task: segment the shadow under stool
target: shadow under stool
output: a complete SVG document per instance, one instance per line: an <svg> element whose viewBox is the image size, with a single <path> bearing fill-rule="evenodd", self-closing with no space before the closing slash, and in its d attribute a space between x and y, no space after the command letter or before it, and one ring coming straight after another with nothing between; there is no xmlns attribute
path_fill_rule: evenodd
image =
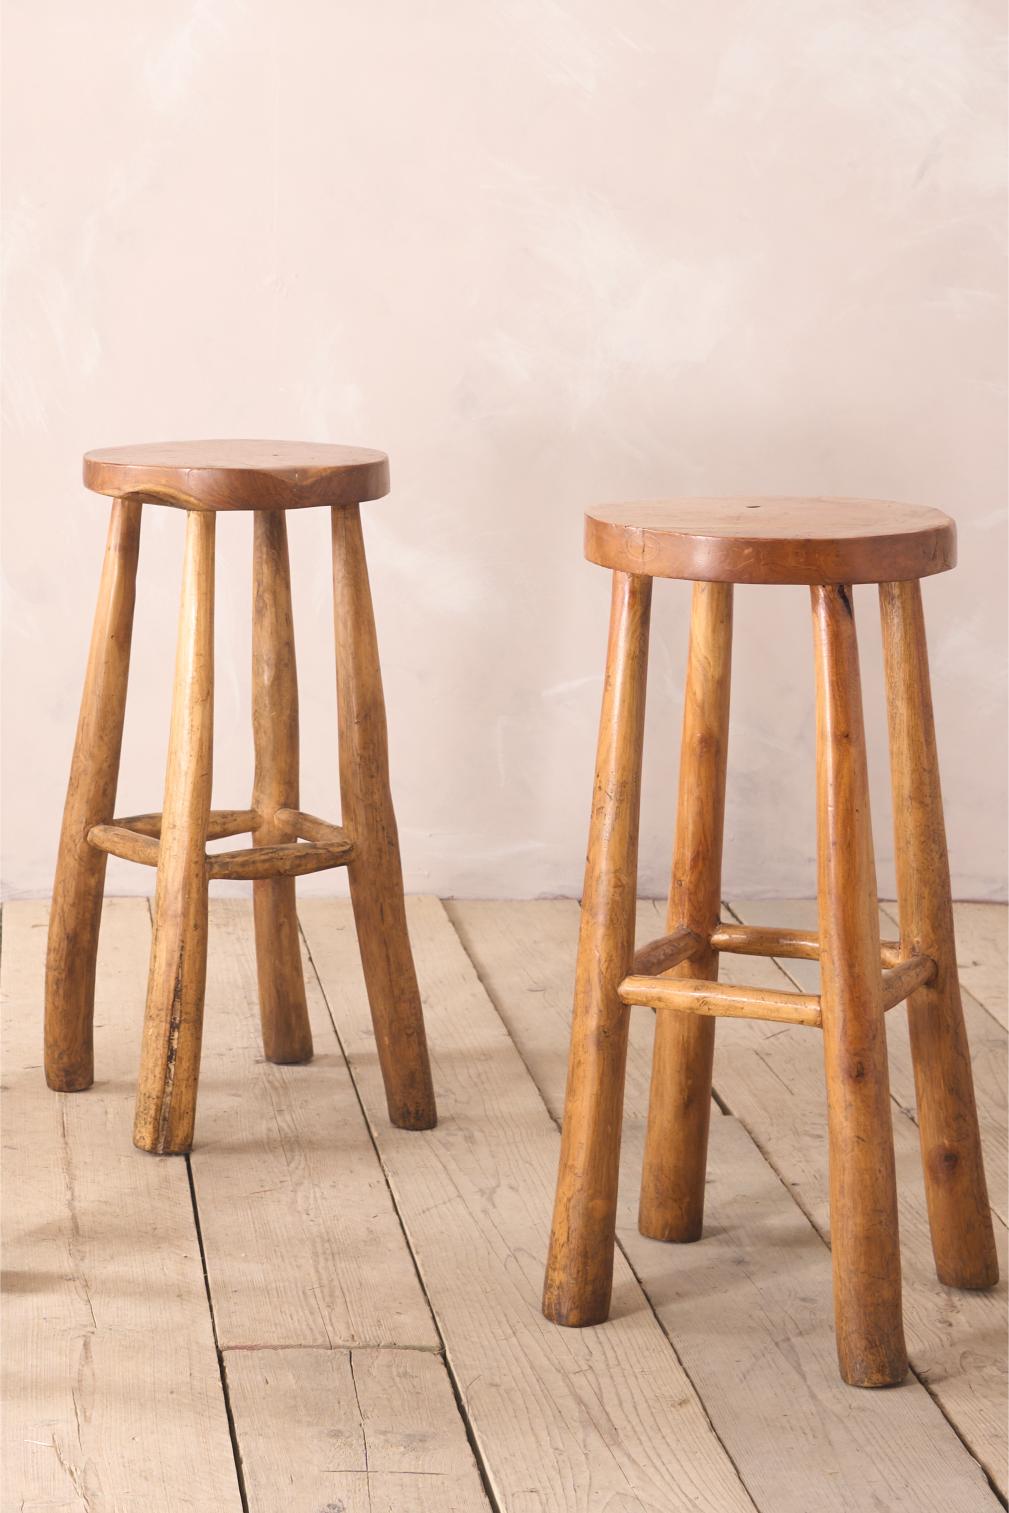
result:
<svg viewBox="0 0 1009 1513"><path fill-rule="evenodd" d="M998 1275L956 964L949 876L919 579L955 566L956 538L953 520L935 510L877 501L755 498L686 500L593 509L586 517L585 556L613 572L611 617L577 961L575 999L559 1174L544 1292L544 1314L559 1325L584 1326L605 1321L610 1304L629 1006L649 1005L657 1019L639 1218L643 1235L688 1243L701 1237L716 1016L725 1015L811 1026L823 1033L828 1113L831 1239L838 1359L845 1382L866 1387L898 1383L906 1373L894 1159L884 1014L906 999L932 1246L939 1279L949 1287L988 1288ZM779 930L721 923L720 890L734 583L807 585L811 594L815 667L819 932ZM640 785L650 604L654 577L694 581L683 721L676 834L665 936L634 951ZM900 927L900 943L880 941L857 645L851 586L878 584L886 678ZM820 996L718 984L721 952L820 960Z"/></svg>
<svg viewBox="0 0 1009 1513"><path fill-rule="evenodd" d="M46 977L45 1066L49 1087L64 1092L84 1090L93 1083L93 1014L96 956L108 853L157 868L154 924L134 1128L134 1144L153 1153L185 1153L193 1140L206 972L209 882L216 878L252 880L258 983L265 1055L276 1063L303 1063L313 1056L295 909L295 876L347 865L356 926L391 1122L404 1129L431 1129L437 1120L420 999L407 930L396 823L389 789L386 719L359 504L388 493L388 461L382 452L340 446L258 441L202 441L145 445L86 453L83 480L91 490L114 497L61 835L50 918ZM163 811L125 818L114 817L129 664L142 505L163 503L186 511L183 578ZM331 824L299 810L298 700L285 511L312 506L331 508L342 826ZM253 726L256 775L249 809L211 810L214 666L213 631L216 516L219 510L253 511ZM207 854L206 841L252 832L252 847Z"/></svg>

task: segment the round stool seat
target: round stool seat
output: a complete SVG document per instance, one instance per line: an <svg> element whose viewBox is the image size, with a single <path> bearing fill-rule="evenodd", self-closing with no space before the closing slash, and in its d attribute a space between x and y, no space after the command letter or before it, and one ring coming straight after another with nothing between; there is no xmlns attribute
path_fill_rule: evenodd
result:
<svg viewBox="0 0 1009 1513"><path fill-rule="evenodd" d="M382 497L389 492L388 457L381 451L340 445L258 440L206 440L157 443L90 451L84 455L83 476L87 489L116 497L129 497L194 510L282 510L313 506L350 504Z"/></svg>
<svg viewBox="0 0 1009 1513"><path fill-rule="evenodd" d="M877 583L916 579L953 568L956 562L956 531L954 521L936 509L886 501L834 498L700 498L598 506L585 516L585 556L601 566L636 575L716 582L782 584Z"/></svg>

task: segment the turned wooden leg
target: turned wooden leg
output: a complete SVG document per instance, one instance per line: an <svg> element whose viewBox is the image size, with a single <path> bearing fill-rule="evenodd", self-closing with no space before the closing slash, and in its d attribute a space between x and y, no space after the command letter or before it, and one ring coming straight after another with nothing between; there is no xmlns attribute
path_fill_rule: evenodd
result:
<svg viewBox="0 0 1009 1513"><path fill-rule="evenodd" d="M950 883L920 586L915 580L880 585L880 595L891 753L896 865L902 954L921 953L936 961L934 980L909 996L907 1008L928 1212L937 1273L943 1284L968 1288L987 1288L998 1281L998 1266L980 1142L969 1051L962 1010L956 960Z"/></svg>
<svg viewBox="0 0 1009 1513"><path fill-rule="evenodd" d="M386 719L377 642L359 509L356 504L332 509L332 533L342 822L354 845L349 870L351 896L390 1120L401 1129L430 1129L437 1121L421 1003L407 928L397 828L389 785Z"/></svg>
<svg viewBox="0 0 1009 1513"><path fill-rule="evenodd" d="M213 641L215 514L196 510L188 512L173 700L154 911L154 926L133 1140L142 1149L161 1154L186 1152L192 1145L200 1055L207 952L208 876L205 850L211 797L213 728Z"/></svg>
<svg viewBox="0 0 1009 1513"><path fill-rule="evenodd" d="M543 1313L554 1323L578 1327L604 1322L610 1306L629 1011L616 994L619 984L630 971L634 947L640 784L643 741L651 578L614 573L609 638L578 949L573 1020L558 1180L543 1297Z"/></svg>
<svg viewBox="0 0 1009 1513"><path fill-rule="evenodd" d="M116 499L113 503L64 812L49 921L45 995L45 1073L48 1086L59 1091L80 1091L93 1084L93 1012L96 958L107 860L107 854L89 845L86 837L91 826L109 823L113 817L119 767L130 655L142 505L132 499Z"/></svg>
<svg viewBox="0 0 1009 1513"><path fill-rule="evenodd" d="M668 933L685 926L706 941L720 921L720 886L729 713L733 588L728 583L697 583L694 587L680 763L677 823L668 911ZM640 1233L666 1241L689 1242L701 1238L716 1020L673 1011L657 1015L639 1214ZM718 954L709 947L668 972L669 977L717 980Z"/></svg>
<svg viewBox="0 0 1009 1513"><path fill-rule="evenodd" d="M265 509L254 514L253 713L255 772L252 806L262 821L253 833L254 846L283 844L291 839L287 828L275 820L278 809L299 809L299 741L297 681L285 512ZM264 1053L269 1060L283 1064L310 1061L313 1049L305 993L293 877L254 881L253 894L257 968Z"/></svg>
<svg viewBox="0 0 1009 1513"><path fill-rule="evenodd" d="M817 809L822 1021L828 1105L831 1239L838 1358L843 1379L854 1386L880 1386L900 1382L908 1369L901 1314L901 1281L895 1172L882 990L878 912L857 645L850 585L815 585L812 590L817 696Z"/></svg>

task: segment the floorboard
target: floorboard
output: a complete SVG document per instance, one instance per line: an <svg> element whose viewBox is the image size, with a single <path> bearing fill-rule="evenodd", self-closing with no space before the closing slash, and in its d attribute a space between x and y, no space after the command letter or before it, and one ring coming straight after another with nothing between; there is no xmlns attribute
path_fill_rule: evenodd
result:
<svg viewBox="0 0 1009 1513"><path fill-rule="evenodd" d="M42 982L48 906L33 901L5 905L2 969L4 998L3 1201L3 1507L33 1513L48 1508L82 1513L237 1513L241 1504L184 1159L153 1157L132 1147L132 1109L147 962L148 916L144 900L109 901L102 924L96 1007L96 1084L84 1094L54 1094L45 1087L41 1064Z"/></svg>
<svg viewBox="0 0 1009 1513"><path fill-rule="evenodd" d="M83 1095L53 1095L41 1073L41 993L47 905L13 902L3 912L3 1345L1 1506L23 1513L492 1513L905 1513L994 1513L1005 1478L1006 1291L973 1295L940 1288L932 1271L901 1011L889 1016L907 1333L917 1380L882 1394L843 1388L836 1373L830 1306L824 1091L819 1037L809 1029L726 1020L718 1027L713 1121L705 1241L675 1248L641 1238L635 1218L654 1019L641 1009L632 1018L613 1318L595 1330L561 1330L541 1318L539 1300L556 1170L577 920L575 903L453 904L414 898L409 913L433 1056L441 1122L435 1132L409 1133L389 1127L348 903L303 901L307 990L317 1056L307 1067L273 1067L260 1053L251 914L246 900L212 903L204 1071L191 1160L138 1153L130 1140L151 921L143 899L107 902L99 954L96 1087ZM1005 908L957 904L959 949L992 1197L1005 1196ZM767 986L812 985L809 965L723 955L723 977ZM748 921L808 922L787 904L733 906ZM661 905L639 907L639 938L663 933Z"/></svg>
<svg viewBox="0 0 1009 1513"><path fill-rule="evenodd" d="M593 1330L561 1330L542 1319L539 1302L559 1144L556 1127L437 899L410 899L408 909L431 1046L440 1119L436 1130L423 1135L395 1130L388 1121L347 902L309 899L300 906L302 926L368 1115L446 1346L447 1357L498 1503L509 1513L677 1513L677 1509L729 1513L754 1507L626 1262L618 1260L611 1323Z"/></svg>
<svg viewBox="0 0 1009 1513"><path fill-rule="evenodd" d="M1002 904L971 902L955 902L953 906L957 947L957 956L961 988L983 1007L1005 1029L1009 1028L1009 1011L1007 1007L1007 981L1009 961L1009 910ZM896 905L885 902L882 907L896 927L897 920Z"/></svg>
<svg viewBox="0 0 1009 1513"><path fill-rule="evenodd" d="M391 1349L314 1350L228 1351L226 1361L230 1398L241 1440L243 1477L250 1513L419 1513L487 1513L489 1506L442 1359L427 1351Z"/></svg>
<svg viewBox="0 0 1009 1513"><path fill-rule="evenodd" d="M205 1027L196 1136L191 1162L219 1343L223 1349L253 1346L415 1346L438 1349L438 1335L318 983L308 963L306 987L315 1051L311 1064L279 1067L264 1060L261 1046L251 901L239 899L212 900Z"/></svg>
<svg viewBox="0 0 1009 1513"><path fill-rule="evenodd" d="M704 1241L696 1246L666 1246L637 1233L636 1214L655 1017L643 1010L632 1013L623 1140L619 1239L751 1495L767 1513L806 1513L811 1506L840 1513L925 1513L1000 1507L981 1471L922 1386L914 1379L897 1392L871 1393L848 1389L838 1377L832 1325L830 1256L826 1247L737 1120L713 1112ZM556 1120L561 1119L578 919L577 903L561 901L545 903L450 903L450 917ZM645 904L640 940L652 926L652 907Z"/></svg>
<svg viewBox="0 0 1009 1513"><path fill-rule="evenodd" d="M1002 1280L990 1293L946 1289L937 1282L932 1263L917 1132L912 1120L895 1105L893 1122L902 1257L905 1328L912 1366L1004 1497L1007 1492L1006 1440L1007 1400L1006 1231L996 1222ZM822 1236L829 1236L826 1111L821 1044L817 1033L806 1028L724 1018L717 1028L714 1087L723 1104L742 1122ZM782 988L792 984L773 960L722 954L721 974L726 981ZM656 903L652 931L659 932L664 910Z"/></svg>

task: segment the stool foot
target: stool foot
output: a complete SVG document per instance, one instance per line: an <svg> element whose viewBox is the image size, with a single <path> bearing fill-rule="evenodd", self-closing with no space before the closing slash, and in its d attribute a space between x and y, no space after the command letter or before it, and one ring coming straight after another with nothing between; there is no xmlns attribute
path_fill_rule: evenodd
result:
<svg viewBox="0 0 1009 1513"><path fill-rule="evenodd" d="M890 735L896 861L902 954L925 953L937 963L936 977L909 997L907 1009L926 1195L937 1276L945 1285L979 1289L993 1286L998 1280L998 1263L985 1179L970 1060L956 962L952 904L920 585L910 581L880 585L880 597Z"/></svg>
<svg viewBox="0 0 1009 1513"><path fill-rule="evenodd" d="M255 846L278 845L290 839L287 829L272 818L280 809L299 810L299 734L297 678L285 512L260 511L254 515L253 590L253 721L255 768L252 806L264 822L252 833ZM277 1064L298 1064L312 1060L313 1048L302 967L294 878L256 880L253 893L257 970L264 1055Z"/></svg>
<svg viewBox="0 0 1009 1513"><path fill-rule="evenodd" d="M192 1146L201 1044L207 949L208 895L205 851L211 796L213 716L213 625L215 514L193 511L188 513L173 701L154 913L154 926L133 1140L139 1148L158 1154L182 1154Z"/></svg>
<svg viewBox="0 0 1009 1513"><path fill-rule="evenodd" d="M397 1128L427 1130L436 1124L436 1110L421 1003L407 927L397 829L389 785L386 719L372 603L358 505L347 505L332 509L332 539L342 821L354 844L349 869L351 897L390 1120Z"/></svg>
<svg viewBox="0 0 1009 1513"><path fill-rule="evenodd" d="M732 584L698 583L694 585L683 720L675 846L667 917L667 932L685 927L707 940L720 921L721 862L729 717L733 592ZM681 1243L699 1240L702 1232L715 1028L715 1020L672 1012L657 1015L648 1118L639 1207L639 1230L647 1237ZM717 980L718 952L708 949L671 970L669 976Z"/></svg>
<svg viewBox="0 0 1009 1513"><path fill-rule="evenodd" d="M88 830L113 818L121 748L134 610L142 506L134 500L118 499L113 502L63 820L49 921L45 995L45 1075L49 1087L60 1092L81 1091L91 1086L94 1075L92 1030L96 960L107 856L87 843Z"/></svg>
<svg viewBox="0 0 1009 1513"><path fill-rule="evenodd" d="M907 1373L907 1357L903 1335L896 1185L880 963L879 928L857 645L850 587L837 584L812 587L817 693L817 809L822 1013L829 1130L831 1239L838 1359L844 1381L863 1387L897 1384Z"/></svg>
<svg viewBox="0 0 1009 1513"><path fill-rule="evenodd" d="M630 969L634 946L639 811L651 579L618 573L614 574L609 641L579 939L573 1021L558 1179L542 1306L547 1319L573 1328L600 1323L608 1317L612 1286L620 1147L629 1011L619 1000L616 988Z"/></svg>
<svg viewBox="0 0 1009 1513"><path fill-rule="evenodd" d="M350 863L350 889L361 958L386 1095L388 1115L394 1127L416 1131L434 1128L438 1120L429 1062L421 998L411 951L401 879L367 873Z"/></svg>

